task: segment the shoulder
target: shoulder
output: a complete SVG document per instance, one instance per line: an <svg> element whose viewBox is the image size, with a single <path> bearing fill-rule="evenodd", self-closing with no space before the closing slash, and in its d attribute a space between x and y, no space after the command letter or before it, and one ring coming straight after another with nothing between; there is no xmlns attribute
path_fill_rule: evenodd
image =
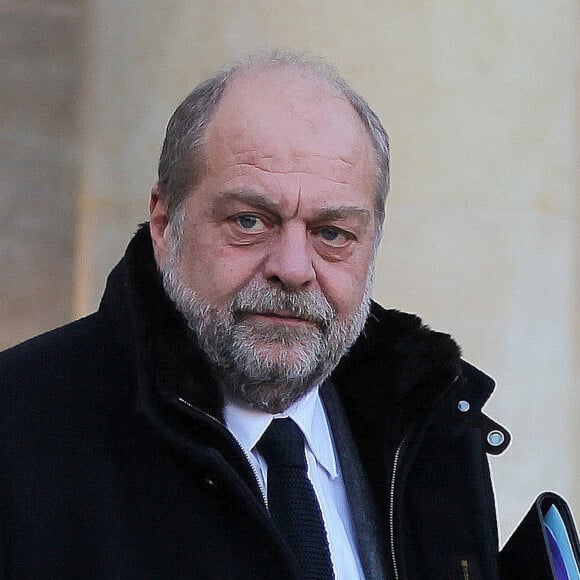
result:
<svg viewBox="0 0 580 580"><path fill-rule="evenodd" d="M123 374L123 356L108 322L97 313L36 337L0 353L0 438L4 430L30 414L39 415L62 414L67 408L94 405L112 376Z"/></svg>
<svg viewBox="0 0 580 580"><path fill-rule="evenodd" d="M71 367L79 356L85 359L92 356L95 348L106 339L106 325L96 313L87 317L35 337L0 353L0 384L8 384L12 381L37 380L45 376Z"/></svg>

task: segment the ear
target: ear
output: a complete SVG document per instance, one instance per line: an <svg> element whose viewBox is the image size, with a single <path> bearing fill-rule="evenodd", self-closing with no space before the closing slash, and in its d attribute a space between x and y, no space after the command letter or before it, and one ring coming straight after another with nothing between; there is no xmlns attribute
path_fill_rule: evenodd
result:
<svg viewBox="0 0 580 580"><path fill-rule="evenodd" d="M152 188L150 200L150 220L149 224L155 259L158 266L163 264L168 254L168 242L170 231L169 219L167 213L167 207L165 202L160 196L160 190L163 186L157 183Z"/></svg>

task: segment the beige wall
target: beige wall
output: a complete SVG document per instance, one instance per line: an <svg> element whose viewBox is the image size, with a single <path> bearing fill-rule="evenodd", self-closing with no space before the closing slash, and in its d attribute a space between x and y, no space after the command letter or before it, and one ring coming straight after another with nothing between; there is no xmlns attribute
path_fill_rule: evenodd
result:
<svg viewBox="0 0 580 580"><path fill-rule="evenodd" d="M116 262L136 224L147 217L147 199L167 118L187 91L224 61L260 45L312 51L333 60L378 111L389 131L393 148L393 183L387 227L378 266L375 296L385 305L417 312L434 327L452 332L463 346L465 357L494 375L500 385L488 412L512 429L515 441L505 456L492 460L504 535L508 534L540 488L552 488L570 497L580 518L579 403L579 272L580 208L578 202L578 127L575 122L578 70L577 37L578 11L575 0L504 0L500 1L446 0L436 3L396 0L271 2L263 0L172 2L97 0L88 3L85 90L83 98L84 139L75 283L76 315L96 307L109 268Z"/></svg>
<svg viewBox="0 0 580 580"><path fill-rule="evenodd" d="M79 130L76 113L78 99L81 56L79 48L83 19L79 0L70 0L66 3L50 0L0 1L0 333L0 349L65 322L71 319L75 230L77 221L76 202L79 181L78 144Z"/></svg>

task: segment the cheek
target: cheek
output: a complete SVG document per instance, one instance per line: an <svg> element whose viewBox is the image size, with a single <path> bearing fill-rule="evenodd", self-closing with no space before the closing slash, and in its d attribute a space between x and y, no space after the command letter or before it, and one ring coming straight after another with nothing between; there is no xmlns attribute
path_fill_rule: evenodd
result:
<svg viewBox="0 0 580 580"><path fill-rule="evenodd" d="M363 298L367 282L368 272L368 268L343 267L341 268L336 267L334 268L322 268L318 273L318 281L321 289L327 299L336 310L341 318L352 316L358 310Z"/></svg>
<svg viewBox="0 0 580 580"><path fill-rule="evenodd" d="M254 277L259 266L260 260L254 253L246 251L242 252L234 248L211 245L207 247L198 247L182 258L182 273L185 279L199 295L213 305L223 305L228 303L234 295Z"/></svg>

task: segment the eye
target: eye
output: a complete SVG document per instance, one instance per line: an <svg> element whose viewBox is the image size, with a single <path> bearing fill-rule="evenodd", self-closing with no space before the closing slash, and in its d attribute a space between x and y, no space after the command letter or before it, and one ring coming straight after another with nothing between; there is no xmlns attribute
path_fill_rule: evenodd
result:
<svg viewBox="0 0 580 580"><path fill-rule="evenodd" d="M259 232L264 229L265 225L262 219L257 216L253 214L241 214L233 218L234 223L235 223L243 230L249 232Z"/></svg>
<svg viewBox="0 0 580 580"><path fill-rule="evenodd" d="M340 228L332 226L326 226L318 229L317 233L324 242L329 245L336 247L341 247L346 245L352 240L353 236Z"/></svg>

